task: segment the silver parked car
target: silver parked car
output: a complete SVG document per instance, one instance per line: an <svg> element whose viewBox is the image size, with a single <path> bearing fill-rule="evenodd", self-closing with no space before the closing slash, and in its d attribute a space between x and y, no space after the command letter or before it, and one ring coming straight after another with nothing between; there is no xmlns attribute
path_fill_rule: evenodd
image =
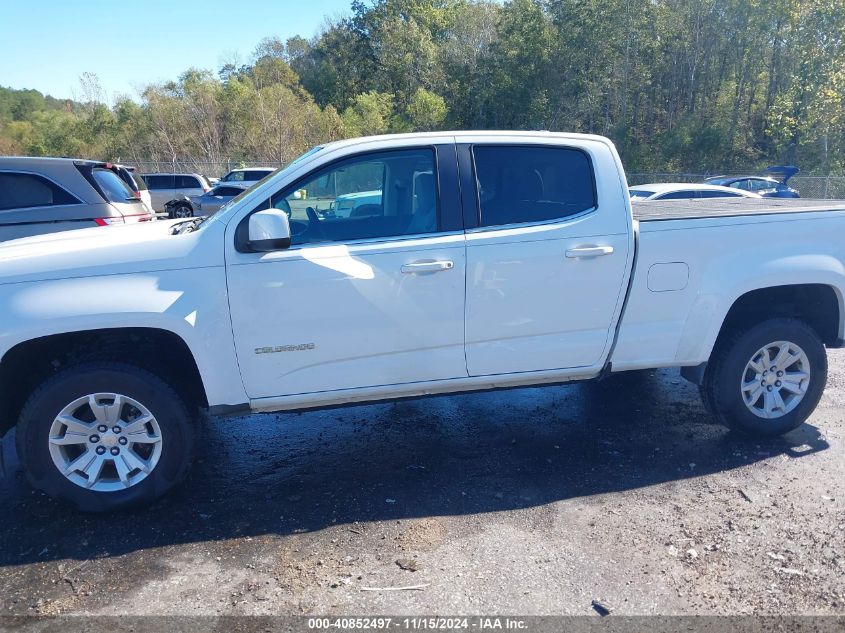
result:
<svg viewBox="0 0 845 633"><path fill-rule="evenodd" d="M148 210L140 198L119 176L116 167L110 163L66 158L23 157L0 157L0 241L41 234L83 228L152 220L155 216Z"/></svg>
<svg viewBox="0 0 845 633"><path fill-rule="evenodd" d="M201 195L211 188L205 177L200 174L151 173L142 175L150 192L153 208L157 212L165 211L165 205L180 196L186 196Z"/></svg>
<svg viewBox="0 0 845 633"><path fill-rule="evenodd" d="M166 204L165 209L170 218L177 218L212 215L231 200L251 187L253 183L246 182L242 183L221 183L199 196L180 196Z"/></svg>

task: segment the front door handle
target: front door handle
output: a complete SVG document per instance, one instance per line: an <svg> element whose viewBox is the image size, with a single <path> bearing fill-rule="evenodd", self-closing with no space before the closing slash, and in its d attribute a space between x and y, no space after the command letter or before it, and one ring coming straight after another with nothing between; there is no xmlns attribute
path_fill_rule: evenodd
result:
<svg viewBox="0 0 845 633"><path fill-rule="evenodd" d="M612 254L614 250L612 246L585 246L571 249L565 251L566 258L592 258Z"/></svg>
<svg viewBox="0 0 845 633"><path fill-rule="evenodd" d="M407 274L431 273L453 269L454 265L453 261L449 260L438 260L436 261L419 261L403 265L401 268L401 272Z"/></svg>

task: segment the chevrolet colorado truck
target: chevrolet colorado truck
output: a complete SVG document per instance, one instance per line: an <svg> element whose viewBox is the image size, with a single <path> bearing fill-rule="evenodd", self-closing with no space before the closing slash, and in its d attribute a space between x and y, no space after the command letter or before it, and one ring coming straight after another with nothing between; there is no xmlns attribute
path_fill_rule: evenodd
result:
<svg viewBox="0 0 845 633"><path fill-rule="evenodd" d="M598 136L527 132L452 132L349 139L317 147L237 197L211 217L67 232L6 242L0 252L0 432L16 427L16 446L25 472L35 487L90 511L114 510L156 499L182 478L190 465L196 413L205 408L215 415L300 410L431 395L594 379L629 370L678 366L686 378L698 383L712 418L740 432L761 436L783 434L802 424L816 407L826 383L826 348L843 345L845 277L845 205L828 202L756 199L631 203L622 164L611 141ZM348 216L330 213L340 199L368 191L374 202L356 207Z"/></svg>

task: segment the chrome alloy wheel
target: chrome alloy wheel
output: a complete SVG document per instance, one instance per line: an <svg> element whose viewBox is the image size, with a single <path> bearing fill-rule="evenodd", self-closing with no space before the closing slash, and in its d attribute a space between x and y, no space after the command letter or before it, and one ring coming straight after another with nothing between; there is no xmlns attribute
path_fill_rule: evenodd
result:
<svg viewBox="0 0 845 633"><path fill-rule="evenodd" d="M49 449L54 465L68 480L81 487L98 492L118 491L132 487L147 477L157 465L162 452L162 437L159 425L152 413L138 401L120 394L110 393L97 393L81 397L66 405L52 423L49 434Z"/></svg>
<svg viewBox="0 0 845 633"><path fill-rule="evenodd" d="M758 417L769 419L780 418L795 409L804 397L807 391L811 375L810 363L806 354L800 347L793 343L785 341L776 341L765 346L756 352L747 364L741 380L741 392L747 408Z"/></svg>

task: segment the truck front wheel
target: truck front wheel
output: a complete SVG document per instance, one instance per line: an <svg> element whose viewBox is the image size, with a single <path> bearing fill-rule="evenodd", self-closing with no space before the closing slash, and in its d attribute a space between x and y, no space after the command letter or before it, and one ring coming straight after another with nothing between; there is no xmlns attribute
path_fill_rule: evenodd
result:
<svg viewBox="0 0 845 633"><path fill-rule="evenodd" d="M172 388L152 373L134 366L117 363L91 363L68 368L48 379L31 394L23 409L18 423L17 448L23 466L31 483L48 494L68 501L85 511L101 511L116 510L149 502L162 495L185 476L190 464L193 440L193 427L185 404Z"/></svg>
<svg viewBox="0 0 845 633"><path fill-rule="evenodd" d="M820 400L827 379L827 359L823 343L815 331L803 321L789 318L775 318L738 332L718 345L708 365L702 389L708 408L720 422L733 429L751 435L767 437L783 434L800 426L811 414Z"/></svg>

